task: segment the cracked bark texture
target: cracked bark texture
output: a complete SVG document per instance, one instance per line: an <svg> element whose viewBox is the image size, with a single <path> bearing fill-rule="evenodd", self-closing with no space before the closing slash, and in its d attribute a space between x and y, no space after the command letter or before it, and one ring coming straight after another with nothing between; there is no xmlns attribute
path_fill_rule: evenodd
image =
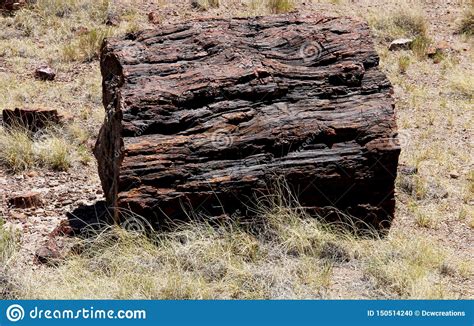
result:
<svg viewBox="0 0 474 326"><path fill-rule="evenodd" d="M104 43L101 55L101 70L103 78L103 101L107 114L95 148L102 183L108 204L115 207L115 217L119 219L130 215L120 213L130 211L145 217L156 225L168 219L185 219L189 211L210 216L229 216L238 210L244 215L250 213L255 193L266 194L276 178L284 178L302 205L313 215L335 217L338 210L377 227L388 227L394 215L394 184L400 148L397 140L392 87L385 75L378 69L379 58L374 48L367 24L353 19L290 14L270 17L224 19L202 19L141 32L121 38L111 38Z"/></svg>

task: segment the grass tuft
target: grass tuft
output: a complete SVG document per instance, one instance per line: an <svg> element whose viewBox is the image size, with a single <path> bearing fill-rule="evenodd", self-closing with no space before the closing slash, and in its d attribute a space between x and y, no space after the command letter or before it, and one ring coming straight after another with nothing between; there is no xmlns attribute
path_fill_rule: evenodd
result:
<svg viewBox="0 0 474 326"><path fill-rule="evenodd" d="M13 172L18 172L23 171L33 166L35 163L34 144L32 139L27 132L19 129L7 130L0 128L0 163Z"/></svg>
<svg viewBox="0 0 474 326"><path fill-rule="evenodd" d="M474 34L474 0L471 0L470 4L466 10L464 11L463 16L460 21L459 24L458 29L458 33L463 34L469 36L473 36Z"/></svg>
<svg viewBox="0 0 474 326"><path fill-rule="evenodd" d="M403 55L399 57L398 62L398 67L399 71L401 74L405 74L407 71L410 65L411 61L410 57L405 55Z"/></svg>
<svg viewBox="0 0 474 326"><path fill-rule="evenodd" d="M365 270L366 274L374 280L377 287L384 297L396 297L404 299L436 299L444 298L447 294L443 286L440 274L440 270L445 260L445 253L431 242L415 236L408 237L400 234L395 234L385 241L378 241L366 244L364 261Z"/></svg>
<svg viewBox="0 0 474 326"><path fill-rule="evenodd" d="M468 72L458 69L452 71L450 78L451 88L455 94L456 94L469 100L472 100L474 97L474 76Z"/></svg>
<svg viewBox="0 0 474 326"><path fill-rule="evenodd" d="M67 61L76 61L87 62L98 58L99 56L100 49L105 38L106 38L112 35L112 30L109 28L95 28L83 35L79 36L79 38L64 46L63 51L63 58Z"/></svg>
<svg viewBox="0 0 474 326"><path fill-rule="evenodd" d="M61 265L33 271L19 275L16 284L22 284L17 294L23 298L48 299L100 298L122 299L237 299L326 298L330 296L335 270L349 266L359 269L377 289L374 298L443 298L450 295L443 289L445 254L433 243L414 236L408 238L398 234L383 239L374 234L368 236L356 236L354 232L348 232L323 223L317 219L310 218L294 205L269 207L264 205L259 219L248 222L230 221L217 225L211 225L199 220L179 225L174 230L146 236L112 227L80 242L77 247L82 249L73 251ZM261 202L285 203L266 199Z"/></svg>
<svg viewBox="0 0 474 326"><path fill-rule="evenodd" d="M16 128L10 129L0 128L0 164L7 168L10 172L17 173L36 167L43 167L55 170L66 171L76 162L86 163L90 161L91 152L85 149L83 144L76 138L69 139L71 135L58 128L53 128L33 134L25 130Z"/></svg>
<svg viewBox="0 0 474 326"><path fill-rule="evenodd" d="M0 217L0 300L4 300L13 299L15 295L15 290L16 286L13 284L13 280L9 274L9 269L12 261L15 254L19 248L19 234L11 229L6 227L4 221L2 217Z"/></svg>
<svg viewBox="0 0 474 326"><path fill-rule="evenodd" d="M209 9L210 8L218 8L220 5L220 0L200 0L199 2L198 0L196 5L198 5L200 9L201 8L205 10Z"/></svg>
<svg viewBox="0 0 474 326"><path fill-rule="evenodd" d="M414 38L411 48L414 54L419 60L423 60L426 56L427 51L432 43L432 40L424 34L420 34Z"/></svg>
<svg viewBox="0 0 474 326"><path fill-rule="evenodd" d="M421 9L405 4L400 4L400 6L393 10L386 10L383 12L372 13L368 18L369 23L372 27L376 35L383 40L389 42L395 39L405 37L414 38L420 36L426 36L427 30L427 26L426 19Z"/></svg>
<svg viewBox="0 0 474 326"><path fill-rule="evenodd" d="M72 149L67 140L63 138L56 135L49 135L40 140L36 142L37 157L39 162L42 166L50 167L54 170L65 171L71 167L72 163Z"/></svg>
<svg viewBox="0 0 474 326"><path fill-rule="evenodd" d="M18 234L11 230L6 228L3 218L0 217L0 266L6 266L11 258L18 248Z"/></svg>
<svg viewBox="0 0 474 326"><path fill-rule="evenodd" d="M289 12L294 9L294 4L293 0L267 0L267 6L272 14L278 14L285 13Z"/></svg>

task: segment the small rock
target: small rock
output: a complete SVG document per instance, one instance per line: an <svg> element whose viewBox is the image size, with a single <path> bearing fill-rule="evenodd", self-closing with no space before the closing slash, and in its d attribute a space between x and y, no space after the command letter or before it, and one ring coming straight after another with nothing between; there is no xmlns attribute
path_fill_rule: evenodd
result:
<svg viewBox="0 0 474 326"><path fill-rule="evenodd" d="M30 171L26 173L26 176L32 178L34 178L38 176L38 172L34 171Z"/></svg>
<svg viewBox="0 0 474 326"><path fill-rule="evenodd" d="M418 173L418 169L416 167L405 165L400 165L399 170L401 174L406 175L414 175Z"/></svg>
<svg viewBox="0 0 474 326"><path fill-rule="evenodd" d="M78 26L80 27L76 27L71 30L76 34L74 35L80 36L88 33L89 31L89 29L88 28L83 26Z"/></svg>
<svg viewBox="0 0 474 326"><path fill-rule="evenodd" d="M73 228L70 224L70 221L67 219L63 220L61 220L59 224L49 235L50 237L63 236L71 236L75 234L75 230Z"/></svg>
<svg viewBox="0 0 474 326"><path fill-rule="evenodd" d="M460 176L458 172L457 171L454 171L450 172L450 177L454 179L458 179Z"/></svg>
<svg viewBox="0 0 474 326"><path fill-rule="evenodd" d="M206 9L206 7L201 4L200 1L196 0L192 0L191 3L192 8L196 9L200 11L205 11Z"/></svg>
<svg viewBox="0 0 474 326"><path fill-rule="evenodd" d="M445 52L451 49L451 48L450 44L446 41L443 40L443 41L438 42L436 46L438 50Z"/></svg>
<svg viewBox="0 0 474 326"><path fill-rule="evenodd" d="M405 38L400 38L402 39L397 39L391 42L390 47L389 45L389 50L392 51L404 50L408 50L411 48L413 41L413 39Z"/></svg>
<svg viewBox="0 0 474 326"><path fill-rule="evenodd" d="M18 212L12 211L11 210L10 215L13 219L22 221L26 220L27 217L26 214Z"/></svg>
<svg viewBox="0 0 474 326"><path fill-rule="evenodd" d="M434 183L429 183L427 189L427 195L429 198L436 199L443 199L448 197L448 193L446 189L439 185Z"/></svg>
<svg viewBox="0 0 474 326"><path fill-rule="evenodd" d="M323 245L320 255L323 259L324 258L332 260L336 262L346 262L350 260L350 255L346 249L338 244L334 242L328 242Z"/></svg>
<svg viewBox="0 0 474 326"><path fill-rule="evenodd" d="M35 71L35 78L45 81L52 81L55 79L56 75L55 71L50 67L48 66L44 66L37 68Z"/></svg>
<svg viewBox="0 0 474 326"><path fill-rule="evenodd" d="M430 58L432 58L438 54L438 49L434 46L429 46L426 51L426 55Z"/></svg>
<svg viewBox="0 0 474 326"><path fill-rule="evenodd" d="M430 46L426 51L426 53L427 57L431 58L435 64L440 63L442 59L443 51L441 49L434 46Z"/></svg>
<svg viewBox="0 0 474 326"><path fill-rule="evenodd" d="M151 12L148 14L148 18L149 22L155 25L160 24L161 22L161 20L159 16L156 12Z"/></svg>
<svg viewBox="0 0 474 326"><path fill-rule="evenodd" d="M105 23L108 26L118 26L120 23L120 19L118 15L113 13L108 13L107 16Z"/></svg>
<svg viewBox="0 0 474 326"><path fill-rule="evenodd" d="M21 208L23 209L28 208L37 207L42 205L41 194L36 192L24 192L26 193L17 194L10 198L9 201L10 206L17 208Z"/></svg>
<svg viewBox="0 0 474 326"><path fill-rule="evenodd" d="M58 264L60 260L61 256L57 248L53 248L53 246L46 245L42 247L41 247L36 251L35 256L35 260L39 263L54 266L58 265Z"/></svg>

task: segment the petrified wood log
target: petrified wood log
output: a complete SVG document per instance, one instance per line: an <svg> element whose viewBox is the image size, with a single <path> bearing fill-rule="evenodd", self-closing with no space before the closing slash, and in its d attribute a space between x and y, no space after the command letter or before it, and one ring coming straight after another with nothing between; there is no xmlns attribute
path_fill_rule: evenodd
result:
<svg viewBox="0 0 474 326"><path fill-rule="evenodd" d="M14 110L8 109L4 109L2 112L3 125L7 127L22 128L34 132L45 128L48 126L61 123L63 117L59 115L56 109L30 108L15 108Z"/></svg>
<svg viewBox="0 0 474 326"><path fill-rule="evenodd" d="M265 193L275 177L284 177L301 204L312 212L325 215L334 213L334 208L376 226L388 227L394 215L394 183L400 148L397 142L392 87L385 75L378 68L379 58L373 46L368 26L364 23L348 18L331 18L320 16L283 15L271 17L199 20L160 28L105 41L101 56L101 69L103 77L103 101L107 114L95 148L101 180L108 203L114 207L116 219L121 217L120 212L132 211L158 224L164 220L185 218L189 210L215 216L233 214L237 209L245 215L255 193Z"/></svg>

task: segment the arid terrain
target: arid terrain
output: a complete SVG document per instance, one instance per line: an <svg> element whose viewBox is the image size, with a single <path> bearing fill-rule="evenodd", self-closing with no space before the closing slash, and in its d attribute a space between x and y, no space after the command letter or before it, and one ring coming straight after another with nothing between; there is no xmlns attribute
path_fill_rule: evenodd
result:
<svg viewBox="0 0 474 326"><path fill-rule="evenodd" d="M0 127L0 298L56 299L113 298L183 299L188 298L323 298L327 299L390 298L474 298L474 292L474 101L473 1L453 0L390 1L386 0L316 0L299 1L267 0L173 1L155 0L145 1L40 0L14 11L3 10L0 20L0 110L19 108L44 108L57 110L65 122L33 135ZM396 188L396 217L387 237L361 236L334 228L304 214L289 200L281 200L284 191L261 203L262 226L256 227L232 221L217 228L197 221L151 238L113 226L84 236L61 236L60 222L79 207L92 205L104 199L92 150L104 118L101 79L98 57L102 39L199 17L225 17L282 14L289 11L351 16L367 21L372 29L381 67L393 84L401 152ZM25 191L40 193L41 204L31 208L15 208L10 199ZM57 74L52 82L38 79L34 71L41 66L50 66ZM402 38L411 38L411 47L389 51L390 42Z"/></svg>

